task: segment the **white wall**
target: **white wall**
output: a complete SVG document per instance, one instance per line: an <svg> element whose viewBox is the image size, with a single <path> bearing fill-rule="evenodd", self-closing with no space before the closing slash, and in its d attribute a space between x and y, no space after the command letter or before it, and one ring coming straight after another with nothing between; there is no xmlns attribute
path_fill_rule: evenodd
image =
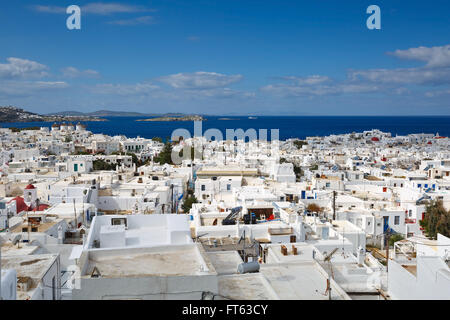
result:
<svg viewBox="0 0 450 320"><path fill-rule="evenodd" d="M389 259L388 286L388 290L391 296L396 299L407 300L442 300L440 299L450 300L450 274L448 266L438 257L425 257L417 256L417 275L415 276L408 271L395 261ZM431 266L438 266L435 268L429 266Z"/></svg>
<svg viewBox="0 0 450 320"><path fill-rule="evenodd" d="M1 273L1 299L6 300L16 300L17 280L17 275L15 270L14 269L11 269L7 270L2 270Z"/></svg>

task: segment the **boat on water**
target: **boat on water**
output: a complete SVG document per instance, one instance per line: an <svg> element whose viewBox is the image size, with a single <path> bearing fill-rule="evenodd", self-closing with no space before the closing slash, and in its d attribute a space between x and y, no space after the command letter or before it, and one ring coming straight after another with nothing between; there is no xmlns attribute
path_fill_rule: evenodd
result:
<svg viewBox="0 0 450 320"><path fill-rule="evenodd" d="M249 117L247 118L249 119L253 119L251 120L256 119L257 119L257 117L253 117L251 116Z"/></svg>

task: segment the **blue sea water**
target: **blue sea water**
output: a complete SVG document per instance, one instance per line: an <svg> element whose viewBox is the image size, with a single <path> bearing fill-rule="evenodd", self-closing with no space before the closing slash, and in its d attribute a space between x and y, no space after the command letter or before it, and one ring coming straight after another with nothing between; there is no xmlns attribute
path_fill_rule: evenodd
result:
<svg viewBox="0 0 450 320"><path fill-rule="evenodd" d="M289 138L298 138L302 139L308 136L320 136L356 132L361 132L366 130L377 129L397 135L403 135L411 133L438 133L442 136L450 136L450 116L318 116L259 116L255 119L250 119L245 116L225 117L231 120L219 120L224 117L212 116L205 116L207 120L202 122L202 133L211 128L219 129L225 137L227 129L241 129L246 130L252 128L256 130L263 129L268 129L268 136L270 140L270 129L279 129L279 137L283 140ZM146 138L159 137L165 138L170 136L175 129L185 128L194 136L194 122L139 122L140 117L106 117L108 121L100 122L85 122L87 129L95 133L101 133L109 135L124 135L128 137L134 137L138 136ZM0 123L0 127L14 127L21 128L33 126L45 126L49 127L54 123L48 122L33 122L29 123Z"/></svg>

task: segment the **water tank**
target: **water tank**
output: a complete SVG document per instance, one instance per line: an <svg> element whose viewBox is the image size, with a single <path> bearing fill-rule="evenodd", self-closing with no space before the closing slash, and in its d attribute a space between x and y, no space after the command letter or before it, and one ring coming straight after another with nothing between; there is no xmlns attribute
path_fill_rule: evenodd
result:
<svg viewBox="0 0 450 320"><path fill-rule="evenodd" d="M242 274L245 273L250 273L259 272L260 266L258 262L256 261L251 261L253 262L243 263L239 264L237 269L238 273Z"/></svg>

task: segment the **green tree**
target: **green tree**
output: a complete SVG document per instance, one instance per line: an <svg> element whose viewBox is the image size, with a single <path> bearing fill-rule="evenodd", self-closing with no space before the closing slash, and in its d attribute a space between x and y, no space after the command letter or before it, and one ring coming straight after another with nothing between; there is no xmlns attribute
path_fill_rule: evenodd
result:
<svg viewBox="0 0 450 320"><path fill-rule="evenodd" d="M183 212L188 213L192 207L193 202L194 203L198 203L198 201L196 197L192 195L191 195L184 199L182 206Z"/></svg>
<svg viewBox="0 0 450 320"><path fill-rule="evenodd" d="M298 148L296 149L301 149L303 145L307 145L308 143L306 141L300 140L295 140L294 142L293 140L293 144Z"/></svg>
<svg viewBox="0 0 450 320"><path fill-rule="evenodd" d="M389 245L390 247L394 246L394 243L398 241L402 240L405 238L402 235L397 233L398 234L394 234L389 237Z"/></svg>
<svg viewBox="0 0 450 320"><path fill-rule="evenodd" d="M163 149L158 155L154 157L154 162L157 162L161 164L167 164L165 163L172 164L172 145L170 142L166 142L166 143Z"/></svg>
<svg viewBox="0 0 450 320"><path fill-rule="evenodd" d="M162 143L163 141L164 140L160 137L153 137L152 140L158 142Z"/></svg>
<svg viewBox="0 0 450 320"><path fill-rule="evenodd" d="M83 151L79 150L81 151L77 151L73 153L71 154L73 155L88 155L92 154L86 151Z"/></svg>
<svg viewBox="0 0 450 320"><path fill-rule="evenodd" d="M93 169L97 171L98 170L105 170L109 171L111 170L115 170L116 166L116 165L111 163L107 163L106 161L99 159L93 161Z"/></svg>
<svg viewBox="0 0 450 320"><path fill-rule="evenodd" d="M442 200L438 200L430 202L426 207L425 218L420 222L421 226L425 229L425 233L432 239L436 239L438 233L450 238L450 212L445 209L443 205Z"/></svg>

